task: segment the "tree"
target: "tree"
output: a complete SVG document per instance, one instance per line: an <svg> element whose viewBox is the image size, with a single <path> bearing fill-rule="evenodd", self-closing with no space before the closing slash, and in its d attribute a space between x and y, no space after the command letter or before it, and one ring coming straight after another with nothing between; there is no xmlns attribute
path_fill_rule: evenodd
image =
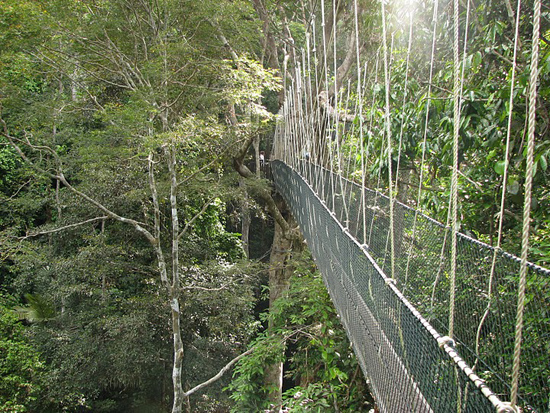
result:
<svg viewBox="0 0 550 413"><path fill-rule="evenodd" d="M109 250L109 232L123 234L143 250L144 240L154 257L160 282L153 281L164 293L170 305L173 342L173 412L182 411L185 401L197 389L183 390L182 376L185 348L182 336L182 310L188 303L187 291L203 287L194 284L195 267L213 259L221 265L233 264L239 257L237 240L219 231L207 232L220 223L217 215L225 199L223 157L250 127L242 124L239 133L228 133L216 115L223 115L227 104L247 101L244 117L266 118L259 104L248 106L266 88L276 88L276 77L245 56L229 62L218 56L223 43L211 41L209 35L217 25L219 9L210 3L182 2L157 3L119 1L106 4L85 5L77 2L59 1L40 11L55 36L44 33L40 43L24 51L23 55L35 65L34 78L40 80L40 88L34 90L30 106L4 100L2 104L2 136L41 180L54 182L52 200L58 215L52 214L48 228L19 230L16 235L26 240L39 236L54 237L63 232L91 227L97 250L104 254ZM103 268L100 283L101 299L110 302L110 286L117 283L112 269ZM66 290L57 297L61 312L68 310L70 298L81 294ZM201 245L206 239L220 243L213 257ZM246 7L228 4L227 17L246 13ZM81 244L86 238L69 237L82 252L97 253ZM133 230L137 236L129 235L123 227ZM242 33L235 33L233 38L238 40Z"/></svg>

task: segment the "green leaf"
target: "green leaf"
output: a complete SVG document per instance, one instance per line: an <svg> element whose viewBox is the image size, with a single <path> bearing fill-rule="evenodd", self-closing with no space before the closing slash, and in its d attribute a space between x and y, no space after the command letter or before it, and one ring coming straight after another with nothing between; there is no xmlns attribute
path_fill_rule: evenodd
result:
<svg viewBox="0 0 550 413"><path fill-rule="evenodd" d="M539 163L542 170L545 171L547 170L548 164L546 159L544 155L541 155L540 160L539 158Z"/></svg>
<svg viewBox="0 0 550 413"><path fill-rule="evenodd" d="M494 166L494 169L496 173L500 175L504 175L504 172L507 161L503 160L499 161L497 161Z"/></svg>
<svg viewBox="0 0 550 413"><path fill-rule="evenodd" d="M510 181L507 186L507 190L510 194L515 195L517 195L519 191L520 186L518 181L516 180L512 180L514 181Z"/></svg>
<svg viewBox="0 0 550 413"><path fill-rule="evenodd" d="M478 52L473 55L473 66L475 67L479 66L482 60L482 55L480 51L476 51Z"/></svg>

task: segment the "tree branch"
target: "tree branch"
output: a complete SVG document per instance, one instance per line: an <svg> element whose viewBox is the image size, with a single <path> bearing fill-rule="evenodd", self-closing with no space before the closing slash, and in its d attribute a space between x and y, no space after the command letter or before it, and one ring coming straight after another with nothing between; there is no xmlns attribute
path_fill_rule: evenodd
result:
<svg viewBox="0 0 550 413"><path fill-rule="evenodd" d="M281 213L267 188L250 188L251 192L255 192L266 204L266 206L270 214L281 227L284 233L287 234L290 229L290 226ZM242 163L237 162L237 158L234 161L234 166L238 173L245 178L253 180L258 180L258 178L249 170L247 166Z"/></svg>
<svg viewBox="0 0 550 413"><path fill-rule="evenodd" d="M220 291L228 288L231 284L232 283L227 283L229 284L225 284L220 287L214 288L210 288L199 286L184 286L183 285L182 290L198 290L211 292Z"/></svg>
<svg viewBox="0 0 550 413"><path fill-rule="evenodd" d="M232 48L227 39L224 35L219 24L218 24L210 19L206 20L209 22L212 27L216 29L218 33L216 36L228 50L230 53L235 64L238 62L239 58L237 54L233 48Z"/></svg>
<svg viewBox="0 0 550 413"><path fill-rule="evenodd" d="M77 227L83 225L96 221L107 220L109 216L101 216L77 223L71 224L51 230L42 231L35 233L28 234L23 237L16 237L17 239L22 240L33 237L64 231L64 230Z"/></svg>
<svg viewBox="0 0 550 413"><path fill-rule="evenodd" d="M337 92L336 87L340 88L346 77L349 73L355 61L356 46L355 43L356 40L354 32L350 32L349 36L347 40L347 52L345 57L342 63L337 69L336 74L335 81L329 89L328 96L333 97ZM361 44L360 49L360 53L363 48Z"/></svg>
<svg viewBox="0 0 550 413"><path fill-rule="evenodd" d="M270 191L263 187L261 188L253 188L253 190L266 204L268 210L271 215L280 226L286 235L290 229L290 226L281 213L271 195ZM254 139L254 135L251 134L245 142L233 160L233 164L236 171L243 177L250 180L259 180L255 174L250 171L248 167L244 163L244 158Z"/></svg>
<svg viewBox="0 0 550 413"><path fill-rule="evenodd" d="M198 219L207 209L211 204L215 197L212 197L206 202L198 213L188 222L186 224L182 231L177 235L178 241L186 233L196 219Z"/></svg>
<svg viewBox="0 0 550 413"><path fill-rule="evenodd" d="M214 157L210 162L204 165L200 168L191 174L187 176L181 181L176 184L179 186L189 181L197 176L198 174L207 169L218 161L219 161L220 157L226 154L232 146L233 145L227 145L219 154L219 156Z"/></svg>
<svg viewBox="0 0 550 413"><path fill-rule="evenodd" d="M264 41L263 52L264 56L267 55L267 66L276 69L280 69L278 58L278 52L272 30L272 24L270 20L270 16L265 5L264 1L260 0L252 0L253 5L263 25L262 29L264 37Z"/></svg>
<svg viewBox="0 0 550 413"><path fill-rule="evenodd" d="M228 363L214 376L208 380L196 386L188 391L184 393L184 397L188 397L199 390L207 386L220 379L233 365L246 356L252 353L256 349L253 346L252 348L241 354L233 359Z"/></svg>
<svg viewBox="0 0 550 413"><path fill-rule="evenodd" d="M204 382L196 386L188 391L184 393L184 397L188 397L199 390L209 385L218 380L236 363L240 360L253 352L257 348L254 345L253 347L233 359L224 366L216 375ZM301 329L297 329L289 332L282 337L279 342L284 343L293 336L301 332L306 333Z"/></svg>

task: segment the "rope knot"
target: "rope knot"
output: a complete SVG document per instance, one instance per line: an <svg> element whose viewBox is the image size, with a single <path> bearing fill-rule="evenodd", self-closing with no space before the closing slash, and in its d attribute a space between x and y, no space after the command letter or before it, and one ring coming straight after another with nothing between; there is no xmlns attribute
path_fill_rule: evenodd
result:
<svg viewBox="0 0 550 413"><path fill-rule="evenodd" d="M519 406L514 406L509 402L503 402L497 409L497 413L521 413L521 410Z"/></svg>
<svg viewBox="0 0 550 413"><path fill-rule="evenodd" d="M446 345L454 348L455 346L455 342L451 337L447 336L443 336L443 337L438 338L437 341L440 348L442 348Z"/></svg>

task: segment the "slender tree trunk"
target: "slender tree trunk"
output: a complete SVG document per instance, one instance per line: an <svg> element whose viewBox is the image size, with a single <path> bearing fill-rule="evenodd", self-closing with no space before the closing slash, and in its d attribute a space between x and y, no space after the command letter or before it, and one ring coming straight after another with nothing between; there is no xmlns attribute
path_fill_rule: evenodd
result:
<svg viewBox="0 0 550 413"><path fill-rule="evenodd" d="M248 204L248 194L246 190L246 185L243 177L239 177L239 186L243 189L244 195L243 200L241 204L241 239L246 257L249 258L249 237L251 221L250 210Z"/></svg>
<svg viewBox="0 0 550 413"><path fill-rule="evenodd" d="M75 66L71 79L71 101L76 102L78 98L78 71L76 67Z"/></svg>
<svg viewBox="0 0 550 413"><path fill-rule="evenodd" d="M185 400L181 377L184 352L183 344L181 336L180 319L180 304L179 300L180 286L179 261L179 224L177 202L177 180L175 147L166 147L165 152L167 159L171 179L170 190L170 196L172 227L172 281L170 289L172 324L174 359L172 378L173 377L174 397L172 413L181 413L183 410L183 404Z"/></svg>
<svg viewBox="0 0 550 413"><path fill-rule="evenodd" d="M259 179L261 170L260 157L260 153L259 148L260 140L259 135L254 138L253 143L254 150L255 156L255 169L256 175Z"/></svg>
<svg viewBox="0 0 550 413"><path fill-rule="evenodd" d="M183 413L184 393L181 380L182 363L184 354L183 343L181 338L180 317L180 311L179 300L176 296L171 302L172 327L173 335L174 359L172 376L174 389L174 398L173 402L172 413Z"/></svg>

